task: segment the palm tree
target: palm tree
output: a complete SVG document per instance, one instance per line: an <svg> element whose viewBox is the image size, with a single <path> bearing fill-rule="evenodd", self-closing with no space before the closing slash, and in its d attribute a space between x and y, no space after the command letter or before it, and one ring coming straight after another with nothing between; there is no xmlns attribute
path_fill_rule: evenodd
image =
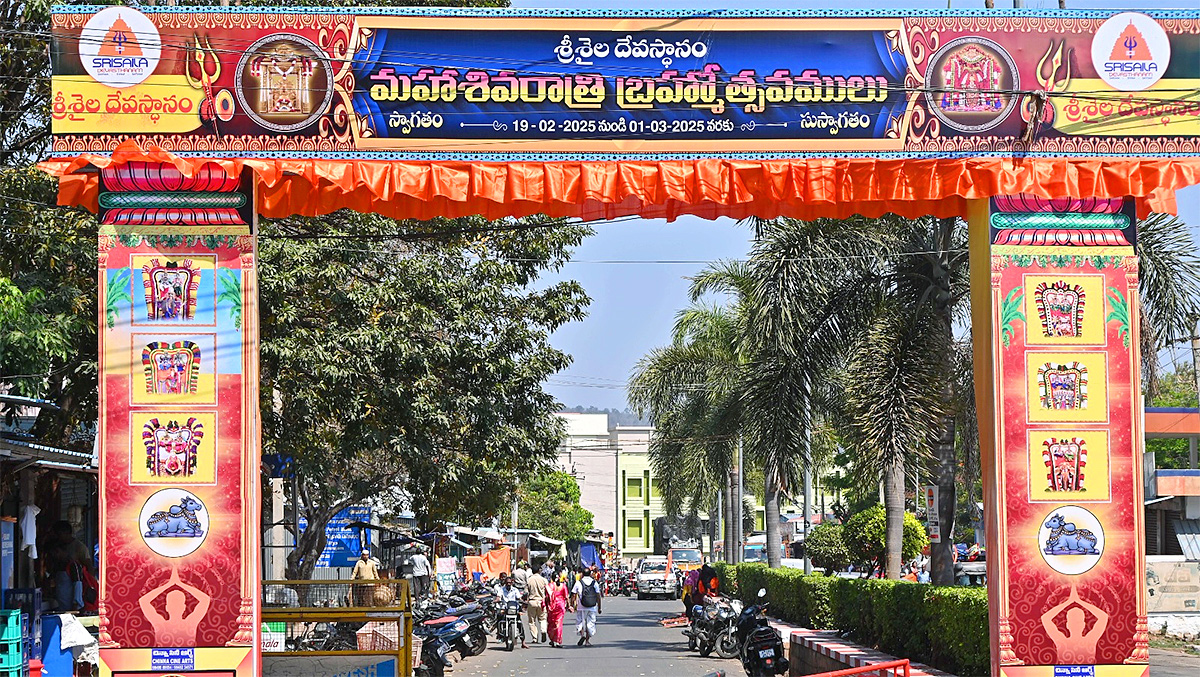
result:
<svg viewBox="0 0 1200 677"><path fill-rule="evenodd" d="M655 476L659 479L666 512L676 515L685 508L690 515L716 503L717 487L728 487L737 442L740 414L736 388L740 363L740 339L742 320L732 308L699 304L698 299L704 293L692 290L697 302L677 316L673 340L670 345L654 349L639 361L630 380L628 392L631 405L654 424L657 430L650 443L649 454ZM721 508L727 525L737 524L733 492L727 490L721 492ZM730 526L725 533L725 551L728 557L734 553L734 529Z"/></svg>

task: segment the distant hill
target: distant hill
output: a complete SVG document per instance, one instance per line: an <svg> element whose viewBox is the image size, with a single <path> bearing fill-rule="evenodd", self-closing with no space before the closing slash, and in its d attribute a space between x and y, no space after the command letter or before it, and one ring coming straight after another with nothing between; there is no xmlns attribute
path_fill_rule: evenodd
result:
<svg viewBox="0 0 1200 677"><path fill-rule="evenodd" d="M649 426L650 422L637 416L634 412L627 410L603 408L603 409L592 406L575 406L562 409L563 412L571 413L592 414L607 414L609 418L609 427L618 425L627 426Z"/></svg>

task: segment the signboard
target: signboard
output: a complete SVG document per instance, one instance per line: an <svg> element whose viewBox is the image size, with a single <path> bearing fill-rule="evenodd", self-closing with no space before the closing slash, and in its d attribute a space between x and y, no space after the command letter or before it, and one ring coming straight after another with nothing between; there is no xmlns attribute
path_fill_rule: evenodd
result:
<svg viewBox="0 0 1200 677"><path fill-rule="evenodd" d="M182 154L243 157L427 158L446 152L473 158L527 154L635 157L647 153L678 153L682 157L740 154L804 154L943 156L947 153L1021 152L1036 155L1200 152L1200 17L1196 12L1163 10L1144 14L1101 11L804 11L635 12L390 8L325 9L168 7L110 8L60 5L53 14L53 153L62 155L111 150L127 138Z"/></svg>
<svg viewBox="0 0 1200 677"><path fill-rule="evenodd" d="M1200 610L1200 562L1180 559L1173 561L1164 561L1159 558L1152 558L1147 561L1146 581L1148 597L1148 612L1154 613L1197 614Z"/></svg>
<svg viewBox="0 0 1200 677"><path fill-rule="evenodd" d="M1138 384L1138 272L1136 220L1130 201L1091 198L1055 200L1018 196L993 199L989 222L991 245L990 274L993 358L995 366L995 471L984 478L998 497L998 509L990 512L988 555L990 600L996 615L993 640L1003 677L1033 677L1048 674L1045 666L1055 666L1054 674L1143 677L1148 661L1144 531L1142 503L1142 396Z"/></svg>
<svg viewBox="0 0 1200 677"><path fill-rule="evenodd" d="M373 509L369 506L350 506L337 513L328 523L326 527L327 543L318 560L317 566L326 567L353 567L360 557L364 545L371 543L374 536L370 530L366 530L364 542L359 542L364 530L350 527L354 523L372 523ZM302 532L307 528L307 520L301 516L299 525Z"/></svg>
<svg viewBox="0 0 1200 677"><path fill-rule="evenodd" d="M923 487L922 494L923 502L927 518L927 527L929 534L929 539L931 543L941 543L939 509L939 488L935 485L928 485Z"/></svg>

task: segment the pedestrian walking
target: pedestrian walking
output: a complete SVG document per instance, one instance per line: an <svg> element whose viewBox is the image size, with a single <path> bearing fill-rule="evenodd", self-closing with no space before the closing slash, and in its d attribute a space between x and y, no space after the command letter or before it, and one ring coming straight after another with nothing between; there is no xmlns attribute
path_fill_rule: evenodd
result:
<svg viewBox="0 0 1200 677"><path fill-rule="evenodd" d="M359 560L355 565L351 576L352 580L376 581L380 578L377 564L370 556L369 550L363 550ZM374 605L374 584L353 586L354 590L355 606L365 607Z"/></svg>
<svg viewBox="0 0 1200 677"><path fill-rule="evenodd" d="M538 643L547 642L547 620L546 616L548 589L548 581L539 573L530 574L526 584L527 606L527 618L532 642Z"/></svg>
<svg viewBox="0 0 1200 677"><path fill-rule="evenodd" d="M541 565L540 572L543 578L548 582L552 581L554 577L555 569L553 560L547 560Z"/></svg>
<svg viewBox="0 0 1200 677"><path fill-rule="evenodd" d="M548 599L547 608L547 631L550 645L557 648L562 646L564 620L568 604L568 595L567 576L565 572L558 574L557 580L550 581L547 594Z"/></svg>
<svg viewBox="0 0 1200 677"><path fill-rule="evenodd" d="M602 596L599 584L595 577L596 570L594 566L591 571L585 571L583 576L576 583L572 591L572 606L576 609L577 631L580 636L577 646L591 646L591 639L595 636L597 617L602 612Z"/></svg>
<svg viewBox="0 0 1200 677"><path fill-rule="evenodd" d="M424 553L424 548L420 547L415 554L411 557L410 562L412 569L413 592L415 600L420 600L426 597L430 590L431 571L432 569L429 559Z"/></svg>
<svg viewBox="0 0 1200 677"><path fill-rule="evenodd" d="M528 567L528 563L522 560L517 563L515 571L512 574L513 583L519 590L524 591L527 589L527 585L530 574Z"/></svg>

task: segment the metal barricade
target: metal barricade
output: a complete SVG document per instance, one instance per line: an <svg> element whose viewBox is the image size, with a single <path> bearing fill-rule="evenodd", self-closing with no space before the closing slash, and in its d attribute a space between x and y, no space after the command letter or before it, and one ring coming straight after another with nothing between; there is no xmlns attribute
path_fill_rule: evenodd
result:
<svg viewBox="0 0 1200 677"><path fill-rule="evenodd" d="M901 659L899 660L883 662L852 668L813 674L808 677L850 677L858 675L875 675L879 677L910 677L910 659Z"/></svg>
<svg viewBox="0 0 1200 677"><path fill-rule="evenodd" d="M404 579L380 579L376 580L271 580L262 582L263 653L265 657L280 656L396 656L398 675L409 675L420 656L413 653L420 650L413 644L411 602L408 581Z"/></svg>

